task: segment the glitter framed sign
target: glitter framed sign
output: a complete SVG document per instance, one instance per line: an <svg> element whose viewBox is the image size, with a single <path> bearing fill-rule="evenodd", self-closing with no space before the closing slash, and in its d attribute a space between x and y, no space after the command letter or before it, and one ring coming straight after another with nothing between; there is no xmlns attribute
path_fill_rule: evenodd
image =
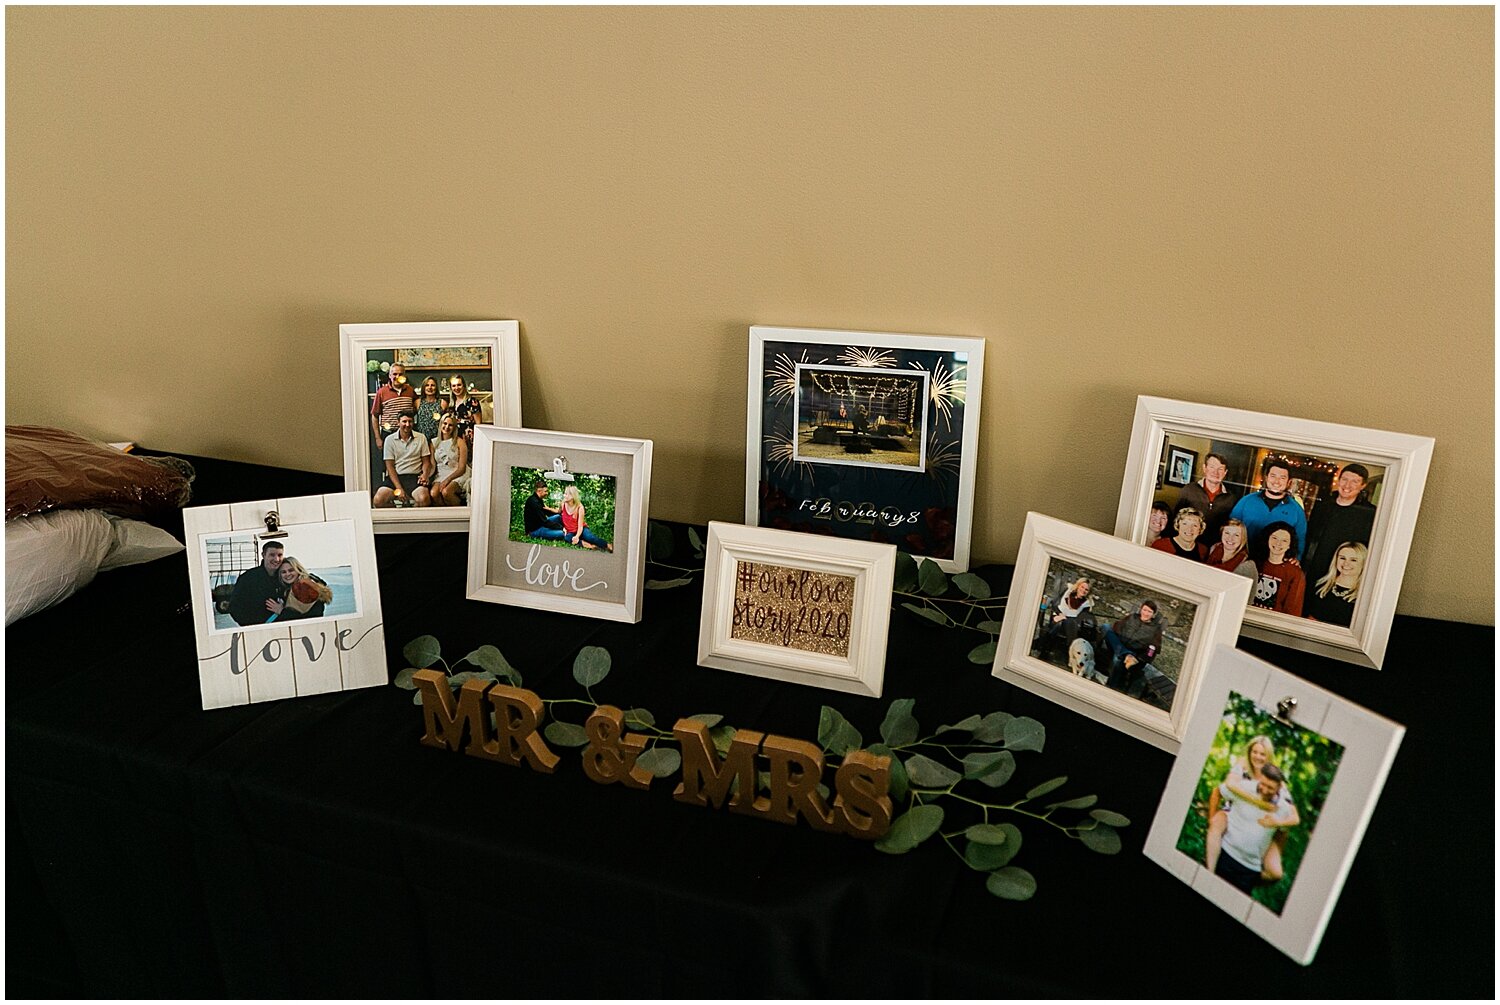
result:
<svg viewBox="0 0 1500 1005"><path fill-rule="evenodd" d="M699 665L879 698L882 688L896 548L888 544L841 540L792 532L713 522L709 525L698 657Z"/></svg>

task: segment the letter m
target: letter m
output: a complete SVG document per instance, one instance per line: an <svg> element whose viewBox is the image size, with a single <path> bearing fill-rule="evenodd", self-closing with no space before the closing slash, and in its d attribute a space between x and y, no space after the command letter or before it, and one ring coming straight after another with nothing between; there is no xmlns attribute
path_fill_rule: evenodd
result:
<svg viewBox="0 0 1500 1005"><path fill-rule="evenodd" d="M488 718L482 699L491 682L480 679L469 679L460 690L456 703L446 677L440 670L424 669L416 672L413 677L421 696L425 730L420 743L439 749L459 751L462 745L466 724L469 734L468 754L482 757L489 739Z"/></svg>
<svg viewBox="0 0 1500 1005"><path fill-rule="evenodd" d="M694 805L722 807L727 797L731 809L752 814L764 810L765 798L756 798L755 756L764 737L761 733L751 730L739 730L733 737L726 757L721 760L711 742L707 727L700 721L680 718L674 726L673 733L680 743L682 752L682 781L674 791L674 799Z"/></svg>

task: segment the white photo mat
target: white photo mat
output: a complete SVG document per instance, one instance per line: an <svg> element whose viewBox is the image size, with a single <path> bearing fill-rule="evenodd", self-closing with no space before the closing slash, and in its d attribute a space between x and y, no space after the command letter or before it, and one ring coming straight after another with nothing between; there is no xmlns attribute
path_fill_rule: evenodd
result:
<svg viewBox="0 0 1500 1005"><path fill-rule="evenodd" d="M479 426L475 432L475 463L471 493L467 595L471 599L630 623L641 620L653 441L550 431ZM578 458L601 458L619 470L613 487L616 517L613 528L613 552L577 550L508 539L506 529L512 524L510 474L513 467L546 468L558 457L567 458L569 471L587 472L588 464L578 465ZM595 584L603 583L613 599L601 600L589 596Z"/></svg>
<svg viewBox="0 0 1500 1005"><path fill-rule="evenodd" d="M896 550L893 545L854 541L718 522L709 523L697 663L703 666L879 698L883 683ZM804 586L799 598L801 606L783 634L833 641L824 652L736 637L737 574L755 569L769 575L810 574L826 581L852 580L852 597L842 606L848 606L848 630L828 632L819 621L834 611L831 604L818 604ZM783 606L777 615L794 612Z"/></svg>
<svg viewBox="0 0 1500 1005"><path fill-rule="evenodd" d="M1257 608L1246 611L1243 634L1376 669L1382 665L1434 445L1430 438L1141 395L1138 400L1115 527L1117 537L1144 543L1156 482L1156 469L1168 435L1181 434L1378 466L1384 469L1384 479L1352 622L1348 628ZM1309 588L1326 570L1305 569Z"/></svg>
<svg viewBox="0 0 1500 1005"><path fill-rule="evenodd" d="M1197 701L1204 664L1216 644L1234 644L1252 583L1247 578L1192 563L1094 531L1033 512L1028 513L997 646L992 674L1168 751L1176 752ZM1170 712L1031 656L1039 610L1044 594L1049 567L1055 558L1131 583L1158 603L1170 597L1196 604L1193 627L1185 650Z"/></svg>
<svg viewBox="0 0 1500 1005"><path fill-rule="evenodd" d="M484 347L489 349L491 393L493 397L493 425L512 427L522 425L519 377L519 323L513 320L483 321L355 324L340 324L340 351L345 489L364 492L368 502L374 489L369 460L373 449L366 361L370 351L422 348L447 348ZM468 529L470 506L371 508L375 532L460 532ZM440 394L447 391L440 379Z"/></svg>
<svg viewBox="0 0 1500 1005"><path fill-rule="evenodd" d="M383 685L388 680L376 560L368 502L363 493L351 492L316 496L293 497L185 509L183 513L203 709L209 709L277 699ZM352 575L359 599L357 614L346 617L288 621L221 631L214 627L210 575L204 552L205 540L212 535L266 532L266 513L277 512L281 531L339 522L353 523ZM258 565L260 547L254 548Z"/></svg>
<svg viewBox="0 0 1500 1005"><path fill-rule="evenodd" d="M913 554L915 558L930 558L948 573L967 571L969 564L985 348L984 338L847 331L757 325L750 328L747 408L745 524L764 527L784 514L762 511L762 483L790 501L791 523L819 520L839 539L864 541L877 530L900 548L908 535L930 533L929 510L952 508L952 556ZM921 376L928 388L928 401L921 413L919 457L915 466L871 463L868 455L817 459L803 456L796 387L807 368ZM924 367L911 360L915 355L949 358ZM797 484L791 492L782 491L782 482ZM920 495L912 495L914 485L927 486ZM823 489L833 483L840 486L825 496ZM778 416L767 425L768 410Z"/></svg>
<svg viewBox="0 0 1500 1005"><path fill-rule="evenodd" d="M1405 728L1236 649L1223 645L1212 654L1195 715L1186 734L1143 849L1150 858L1299 963L1311 963L1405 732ZM1216 875L1176 847L1231 691L1251 699L1262 708L1274 712L1285 698L1297 702L1287 716L1290 722L1343 745L1345 749L1280 916Z"/></svg>

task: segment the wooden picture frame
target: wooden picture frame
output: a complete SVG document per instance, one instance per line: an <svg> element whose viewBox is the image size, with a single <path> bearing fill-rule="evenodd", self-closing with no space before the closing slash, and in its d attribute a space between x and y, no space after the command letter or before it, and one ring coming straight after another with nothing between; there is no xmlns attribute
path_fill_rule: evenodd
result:
<svg viewBox="0 0 1500 1005"><path fill-rule="evenodd" d="M631 623L641 620L652 451L652 441L538 430L479 426L476 430L473 492L470 510L467 597L471 599ZM577 492L584 523L574 541L566 528L561 505L570 487ZM534 502L524 486L539 481L547 491ZM534 507L542 522L530 527Z"/></svg>
<svg viewBox="0 0 1500 1005"><path fill-rule="evenodd" d="M1299 511L1284 510L1290 536L1303 535L1294 545L1300 577L1293 591L1281 575L1267 573L1258 561L1255 603L1245 614L1244 634L1376 669L1382 665L1434 445L1429 438L1142 395L1138 400L1115 526L1116 536L1146 544L1152 502L1161 501L1176 509L1184 492L1203 493L1201 480L1183 488L1158 482L1159 466L1173 449L1201 449L1205 467L1214 456L1231 469L1223 482L1235 506L1210 516L1205 545L1212 547L1219 532L1215 520L1227 520L1262 492L1268 477L1287 477L1287 494ZM1334 602L1351 595L1348 587L1327 579L1338 574L1340 556L1356 566L1352 600ZM1339 484L1346 474L1360 483L1352 502L1341 501ZM1251 558L1265 544L1251 540ZM1295 596L1295 606L1279 602Z"/></svg>
<svg viewBox="0 0 1500 1005"><path fill-rule="evenodd" d="M386 684L388 677L370 509L363 493L351 492L188 508L183 513L203 709L208 709ZM332 594L328 599L285 600L289 584L276 585L285 560L296 559ZM274 576L266 567L266 555L274 555L278 571ZM279 612L266 605L278 592L282 598Z"/></svg>
<svg viewBox="0 0 1500 1005"><path fill-rule="evenodd" d="M967 571L969 564L985 343L981 338L752 326L749 341L745 524L861 541L877 540L932 560L949 573Z"/></svg>
<svg viewBox="0 0 1500 1005"><path fill-rule="evenodd" d="M1213 646L1235 641L1251 586L1247 578L1198 565L1094 531L1032 512L1028 513L995 656L993 674L1170 752L1176 752L1198 698L1202 669ZM1121 631L1130 647L1108 637L1124 621ZM1156 628L1142 622L1149 605Z"/></svg>
<svg viewBox="0 0 1500 1005"><path fill-rule="evenodd" d="M440 396L446 401L454 400L446 382L456 375L464 381L471 405L465 405L464 430L476 423L513 427L522 425L519 380L519 323L512 320L488 321L340 324L340 347L345 489L363 492L370 501L375 532L462 532L468 529L470 505L374 505L376 492L384 477L370 412L383 365L410 367L411 381L420 395L421 381L430 375L438 380ZM472 447L465 436L470 487L473 483ZM467 409L478 405L479 416L470 418Z"/></svg>
<svg viewBox="0 0 1500 1005"><path fill-rule="evenodd" d="M713 521L709 524L697 663L703 666L879 698L882 690L896 550L893 545L845 540Z"/></svg>
<svg viewBox="0 0 1500 1005"><path fill-rule="evenodd" d="M1223 645L1212 654L1196 711L1186 733L1144 846L1145 855L1302 965L1313 959L1402 739L1405 728L1242 652ZM1255 777L1265 769L1252 767L1252 745L1260 748L1259 759L1278 766L1286 798L1265 806L1237 797L1235 786L1265 785L1254 794L1278 792ZM1273 863L1274 833L1264 850L1257 843L1257 813L1284 821L1291 813L1282 802L1296 810L1296 825L1279 828L1289 832ZM1217 859L1230 878L1209 869L1209 810L1227 803ZM1237 838L1228 828L1237 801L1244 803ZM1205 803L1217 789L1218 799Z"/></svg>

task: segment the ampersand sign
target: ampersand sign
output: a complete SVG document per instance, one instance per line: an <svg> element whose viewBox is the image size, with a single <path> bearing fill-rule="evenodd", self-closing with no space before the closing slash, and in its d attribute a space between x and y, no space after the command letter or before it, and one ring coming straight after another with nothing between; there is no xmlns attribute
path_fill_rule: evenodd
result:
<svg viewBox="0 0 1500 1005"><path fill-rule="evenodd" d="M623 729L623 712L610 704L598 707L587 719L585 727L590 742L583 752L583 765L586 775L592 780L601 784L620 782L628 787L643 789L648 788L653 776L650 772L634 764L648 742L644 735L625 733Z"/></svg>

